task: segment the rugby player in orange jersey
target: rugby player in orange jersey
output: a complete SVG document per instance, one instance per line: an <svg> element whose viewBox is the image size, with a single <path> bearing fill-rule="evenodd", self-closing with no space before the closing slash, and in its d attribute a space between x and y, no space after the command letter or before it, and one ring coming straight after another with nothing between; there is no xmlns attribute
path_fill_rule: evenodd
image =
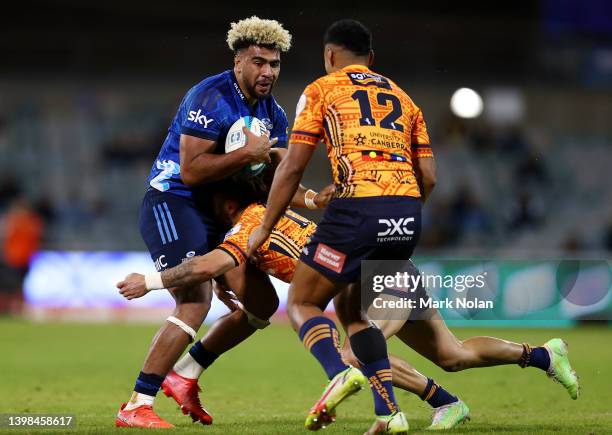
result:
<svg viewBox="0 0 612 435"><path fill-rule="evenodd" d="M359 286L362 260L409 260L418 241L421 225L421 197L426 198L435 181L433 158L422 112L402 89L386 77L369 69L374 59L371 32L358 21L346 19L333 23L324 34L324 61L327 74L308 85L298 102L296 117L289 142L289 150L275 174L263 222L250 237L248 254L255 252L265 241L288 205L319 142L325 142L336 189L336 193L310 242L303 249L289 291L287 311L292 324L300 339L325 370L329 382L323 393L307 415L305 425L308 430L317 430L332 421L336 406L369 383L372 393L376 418L371 431L406 433L409 426L395 399L385 339L381 331L370 323L359 308L347 310L345 319L352 350L361 364L361 371L344 363L336 344L338 333L334 322L322 314L331 299L353 286ZM384 222L396 221L401 230L397 237L380 237L385 229ZM422 174L423 192L419 187L416 174Z"/></svg>
<svg viewBox="0 0 612 435"><path fill-rule="evenodd" d="M251 235L247 255L254 253L265 243L293 196L316 145L322 140L326 145L336 188L336 193L316 231L302 251L289 291L287 311L293 326L306 347L321 364L330 380L321 397L310 410L304 426L311 430L317 430L334 420L336 405L369 383L373 394L376 419L368 433L407 433L409 426L394 397L392 385L392 373L383 332L365 316L359 304L351 303L339 311L361 371L343 361L337 346L338 332L333 321L323 316L323 310L333 297L348 298L347 293L360 295L361 260L409 260L417 243L421 227L421 203L426 200L435 183L435 167L422 112L402 89L388 78L371 70L373 58L371 32L356 20L345 19L333 23L324 35L324 58L327 75L308 85L299 101L287 155L275 173L263 222ZM438 314L437 320L417 322L430 344L421 348L422 353L432 359L438 354L449 354L458 361L453 369L514 363L538 367L560 382L574 399L578 396L578 381L567 357L567 347L561 339L550 340L545 346L533 347L482 337L461 343L450 334ZM428 380L423 394L427 400L434 399L439 412L430 429L442 429L457 420L453 413L464 419L469 414L466 406L450 406L461 402Z"/></svg>

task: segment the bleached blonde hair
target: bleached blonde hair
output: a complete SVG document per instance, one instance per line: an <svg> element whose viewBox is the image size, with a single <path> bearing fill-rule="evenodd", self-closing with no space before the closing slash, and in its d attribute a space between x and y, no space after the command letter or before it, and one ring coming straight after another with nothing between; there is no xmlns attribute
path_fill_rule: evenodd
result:
<svg viewBox="0 0 612 435"><path fill-rule="evenodd" d="M276 20L261 19L255 15L251 17L241 20L236 23L232 22L231 27L227 35L227 42L229 47L233 52L251 45L256 45L271 46L278 49L282 52L290 50L292 37L290 33Z"/></svg>

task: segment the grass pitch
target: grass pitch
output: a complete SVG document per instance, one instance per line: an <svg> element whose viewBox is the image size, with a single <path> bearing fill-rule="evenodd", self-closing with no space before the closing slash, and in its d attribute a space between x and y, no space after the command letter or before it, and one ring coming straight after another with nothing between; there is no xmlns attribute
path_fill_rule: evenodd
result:
<svg viewBox="0 0 612 435"><path fill-rule="evenodd" d="M0 413L70 413L76 415L77 428L73 430L0 430L4 433L84 433L99 434L140 432L139 430L114 428L114 417L121 403L127 401L151 339L159 326L127 325L45 324L0 319ZM454 329L459 339L475 335L492 335L520 342L541 343L552 337L561 336L570 344L570 357L581 378L582 394L578 401L572 401L562 387L553 383L538 369L513 366L474 369L458 373L446 373L405 347L395 339L390 341L390 352L404 357L420 370L462 398L471 408L472 421L453 432L462 433L570 433L595 434L612 433L612 328L582 328L574 329ZM177 426L176 433L245 434L274 434L307 433L303 426L305 413L318 397L325 382L323 371L306 351L288 326L271 326L219 359L201 378L203 403L216 419L212 426L195 425L179 412L174 402L160 393L154 407L161 416ZM338 407L338 422L325 429L325 434L363 433L373 421L370 391L363 391ZM413 395L396 389L400 405L408 416L412 431L419 432L429 424L430 408Z"/></svg>

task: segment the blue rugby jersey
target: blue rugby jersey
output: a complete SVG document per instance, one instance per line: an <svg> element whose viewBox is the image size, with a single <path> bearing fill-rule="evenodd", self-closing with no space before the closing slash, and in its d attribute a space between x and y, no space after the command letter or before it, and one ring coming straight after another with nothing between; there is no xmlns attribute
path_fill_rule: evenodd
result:
<svg viewBox="0 0 612 435"><path fill-rule="evenodd" d="M287 147L288 120L285 113L272 96L259 100L255 106L250 106L240 89L232 69L216 75L206 78L189 90L183 99L169 128L168 133L157 157L153 164L147 181L150 186L162 192L168 192L190 198L194 196L194 189L184 184L180 177L179 143L181 134L189 135L217 142L215 153L220 154L224 153L224 146L227 133L233 123L242 116L253 116L263 121L270 132L270 137L278 137L278 142L274 147ZM208 193L205 184L197 186L198 196Z"/></svg>

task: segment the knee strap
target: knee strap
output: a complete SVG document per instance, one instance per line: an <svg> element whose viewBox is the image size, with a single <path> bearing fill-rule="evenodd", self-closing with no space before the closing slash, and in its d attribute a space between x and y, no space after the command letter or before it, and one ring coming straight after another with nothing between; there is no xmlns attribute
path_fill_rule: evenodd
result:
<svg viewBox="0 0 612 435"><path fill-rule="evenodd" d="M195 340L196 335L196 331L184 322L176 317L172 316L171 316L166 319L169 322L174 324L184 331L186 333L187 333L190 338L190 342Z"/></svg>

